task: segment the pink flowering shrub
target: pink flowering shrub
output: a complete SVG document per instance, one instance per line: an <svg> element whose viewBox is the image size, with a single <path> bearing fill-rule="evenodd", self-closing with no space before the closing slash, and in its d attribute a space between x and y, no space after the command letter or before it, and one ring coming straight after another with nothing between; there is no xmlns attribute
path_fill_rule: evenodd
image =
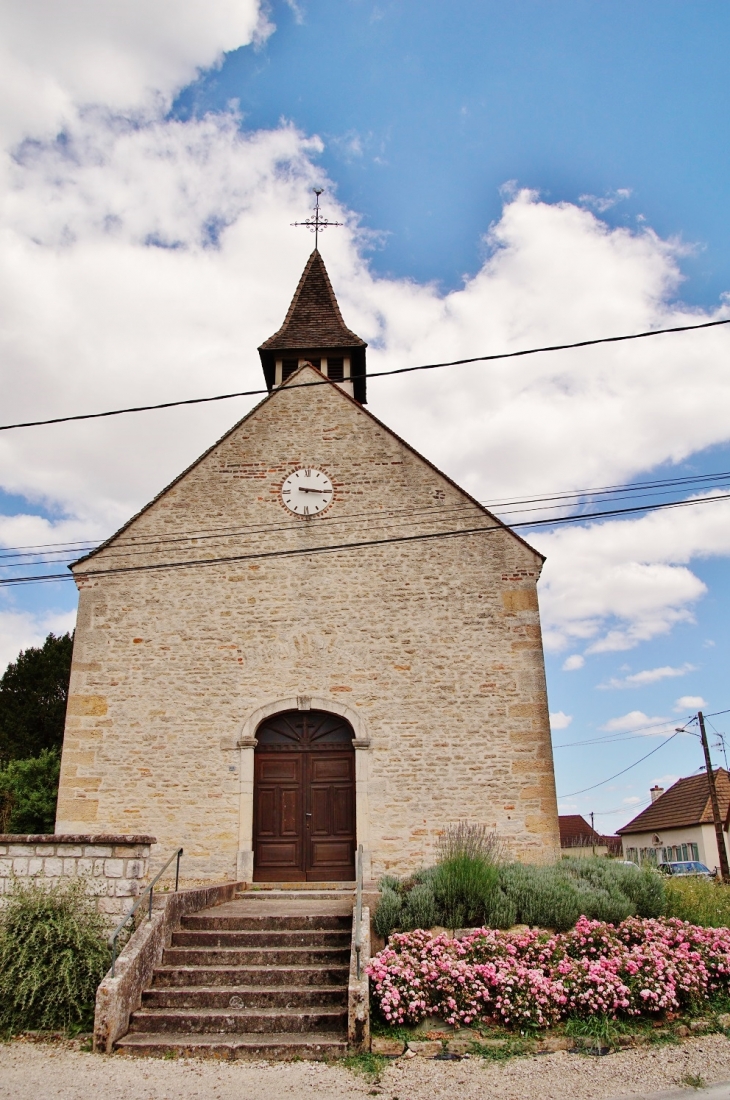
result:
<svg viewBox="0 0 730 1100"><path fill-rule="evenodd" d="M475 1022L497 1022L514 1027L545 1027L570 1015L636 1016L686 1008L713 994L730 991L730 928L701 928L676 919L648 919L632 917L615 926L581 917L571 931L557 934L538 931L506 932L482 928L459 940L419 930L393 935L387 947L371 959L367 970L381 1015L389 1022L415 1024L428 1015L438 1015L453 1024L467 1026Z"/></svg>

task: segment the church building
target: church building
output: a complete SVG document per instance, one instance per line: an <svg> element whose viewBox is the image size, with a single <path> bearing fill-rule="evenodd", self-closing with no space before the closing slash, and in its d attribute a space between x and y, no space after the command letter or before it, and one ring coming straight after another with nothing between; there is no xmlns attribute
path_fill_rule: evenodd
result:
<svg viewBox="0 0 730 1100"><path fill-rule="evenodd" d="M513 857L537 863L559 858L560 846L537 591L543 557L366 409L366 344L344 324L321 254L314 248L282 326L259 350L269 395L103 545L73 565L79 600L56 825L56 833L153 834L158 862L182 845L189 879L263 881L352 881L356 846L362 843L366 881L432 863L438 837L448 824L466 820L496 829Z"/></svg>

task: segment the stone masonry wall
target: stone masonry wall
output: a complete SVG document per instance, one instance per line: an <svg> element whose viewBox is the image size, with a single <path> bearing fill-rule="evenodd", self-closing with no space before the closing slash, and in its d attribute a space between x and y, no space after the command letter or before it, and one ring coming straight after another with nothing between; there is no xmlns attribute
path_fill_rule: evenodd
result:
<svg viewBox="0 0 730 1100"><path fill-rule="evenodd" d="M0 834L0 905L5 894L10 890L13 880L41 880L54 884L69 878L84 876L98 909L113 924L124 915L141 891L148 877L150 850L156 838L147 836L91 835L22 835Z"/></svg>
<svg viewBox="0 0 730 1100"><path fill-rule="evenodd" d="M550 861L559 855L558 825L536 584L543 559L334 385L295 389L287 383L268 398L97 554L74 569L80 591L56 830L154 831L163 853L183 844L191 875L202 880L235 876L239 839L246 834L243 755L236 745L255 711L299 696L329 701L332 710L356 718L367 764L358 788L360 837L372 856L372 874L406 871L432 859L437 836L449 822L465 819L496 827L518 858ZM319 516L309 520L289 515L280 499L281 484L291 471L303 465L325 470L335 486L334 502ZM307 367L290 382L319 378Z"/></svg>

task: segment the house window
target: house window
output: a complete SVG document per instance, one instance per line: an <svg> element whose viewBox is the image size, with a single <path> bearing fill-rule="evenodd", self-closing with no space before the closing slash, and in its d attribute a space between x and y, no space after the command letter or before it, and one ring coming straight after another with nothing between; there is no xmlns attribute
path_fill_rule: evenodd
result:
<svg viewBox="0 0 730 1100"><path fill-rule="evenodd" d="M628 847L626 850L626 859L634 862L638 862L638 852L636 847Z"/></svg>
<svg viewBox="0 0 730 1100"><path fill-rule="evenodd" d="M699 861L699 851L697 843L691 843L687 845L691 852L690 858L695 861Z"/></svg>
<svg viewBox="0 0 730 1100"><path fill-rule="evenodd" d="M298 369L298 359L282 359L282 381L286 380L289 377Z"/></svg>

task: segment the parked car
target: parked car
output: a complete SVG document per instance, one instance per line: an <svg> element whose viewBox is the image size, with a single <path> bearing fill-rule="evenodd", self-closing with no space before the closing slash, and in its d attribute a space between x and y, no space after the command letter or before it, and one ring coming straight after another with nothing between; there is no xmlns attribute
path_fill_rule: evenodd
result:
<svg viewBox="0 0 730 1100"><path fill-rule="evenodd" d="M714 878L716 873L700 862L696 861L679 861L673 862L659 863L657 869L664 874L675 876L691 876L707 878Z"/></svg>

